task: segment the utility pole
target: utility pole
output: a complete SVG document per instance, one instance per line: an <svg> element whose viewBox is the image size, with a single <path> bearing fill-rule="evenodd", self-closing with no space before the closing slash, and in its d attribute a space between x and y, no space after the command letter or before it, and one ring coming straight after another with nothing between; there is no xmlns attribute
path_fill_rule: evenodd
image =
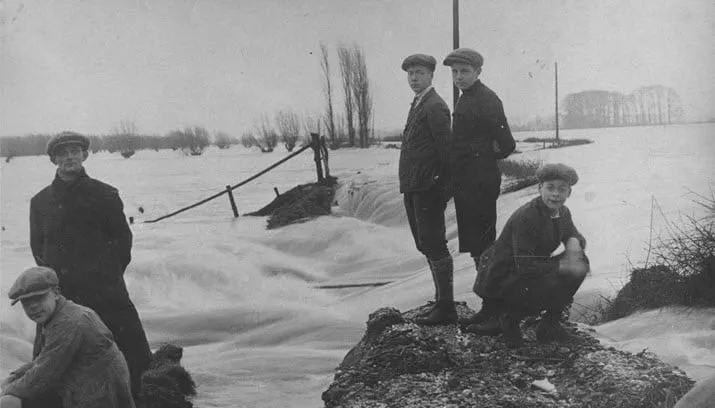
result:
<svg viewBox="0 0 715 408"><path fill-rule="evenodd" d="M453 49L459 48L459 0L453 0ZM456 108L456 105L459 98L459 89L453 84L453 112Z"/></svg>
<svg viewBox="0 0 715 408"><path fill-rule="evenodd" d="M556 61L554 64L555 68L554 73L555 71L555 133L555 143L557 147L560 145L559 134L559 119L558 96L558 66Z"/></svg>

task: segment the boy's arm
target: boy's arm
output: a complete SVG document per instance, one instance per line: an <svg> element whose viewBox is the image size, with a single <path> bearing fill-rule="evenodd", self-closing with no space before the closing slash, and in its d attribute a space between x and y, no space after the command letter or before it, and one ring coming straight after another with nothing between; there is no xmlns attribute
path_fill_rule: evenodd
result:
<svg viewBox="0 0 715 408"><path fill-rule="evenodd" d="M45 345L40 353L21 376L8 383L2 391L2 395L12 395L22 399L39 395L56 386L73 360L82 343L82 333L78 323L66 321L60 323L48 333Z"/></svg>
<svg viewBox="0 0 715 408"><path fill-rule="evenodd" d="M586 249L586 241L582 234L579 232L573 222L572 217L570 211L567 207L564 207L565 211L564 210L565 216L563 222L565 223L564 228L565 233L562 241L565 245L568 239L574 237L578 239L581 245L582 249Z"/></svg>
<svg viewBox="0 0 715 408"><path fill-rule="evenodd" d="M448 145L451 132L451 121L449 109L445 106L438 104L434 104L427 109L427 121L438 152L439 160L438 168L440 180L444 183L448 183L450 179L450 175L448 159Z"/></svg>

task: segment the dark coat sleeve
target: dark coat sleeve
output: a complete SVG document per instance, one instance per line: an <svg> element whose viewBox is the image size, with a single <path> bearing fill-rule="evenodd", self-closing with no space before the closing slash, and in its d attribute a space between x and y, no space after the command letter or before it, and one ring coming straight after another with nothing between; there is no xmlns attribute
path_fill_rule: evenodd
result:
<svg viewBox="0 0 715 408"><path fill-rule="evenodd" d="M569 209L564 206L565 211L564 224L564 229L563 242L565 246L567 239L574 237L578 239L581 245L582 249L586 249L586 241L582 234L579 232L573 222L571 213Z"/></svg>
<svg viewBox="0 0 715 408"><path fill-rule="evenodd" d="M516 145L508 124L504 111L502 102L495 96L493 100L485 106L485 115L488 119L489 123L489 132L494 144L493 147L493 154L495 159L503 159L509 156L515 149Z"/></svg>
<svg viewBox="0 0 715 408"><path fill-rule="evenodd" d="M448 146L451 129L451 118L449 109L445 105L436 103L430 105L427 111L427 119L430 130L435 142L435 147L438 153L439 161L439 178L444 183L448 183L450 177L448 152Z"/></svg>
<svg viewBox="0 0 715 408"><path fill-rule="evenodd" d="M44 239L42 215L41 215L37 201L33 198L30 205L30 244L32 253L36 263L39 266L48 266L44 259L43 261L44 247Z"/></svg>
<svg viewBox="0 0 715 408"><path fill-rule="evenodd" d="M122 274L131 260L131 252L133 236L124 213L123 203L116 189L111 189L108 193L107 206L106 233L113 251L115 258L121 267Z"/></svg>

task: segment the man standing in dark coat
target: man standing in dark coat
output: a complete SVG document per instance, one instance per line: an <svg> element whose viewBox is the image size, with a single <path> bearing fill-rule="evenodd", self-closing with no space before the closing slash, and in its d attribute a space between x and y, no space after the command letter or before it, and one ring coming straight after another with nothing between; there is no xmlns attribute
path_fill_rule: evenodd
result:
<svg viewBox="0 0 715 408"><path fill-rule="evenodd" d="M443 64L451 67L453 82L462 92L455 108L449 158L453 183L453 193L458 227L459 251L470 253L477 267L481 255L496 239L496 202L500 192L501 174L496 161L505 158L515 150L515 143L506 119L502 103L498 96L479 80L484 59L478 52L468 48L460 48L451 52L445 59ZM483 303L481 311L467 323L480 323L488 317L498 313L499 305L487 301Z"/></svg>
<svg viewBox="0 0 715 408"><path fill-rule="evenodd" d="M407 73L409 85L415 93L403 134L399 163L399 173L400 191L404 196L404 203L413 237L417 248L427 259L433 278L436 302L427 314L417 319L418 323L431 325L454 323L458 320L453 297L453 260L447 248L444 213L449 196L448 140L450 132L450 114L448 106L431 85L436 61L431 55L415 54L406 57L401 66Z"/></svg>
<svg viewBox="0 0 715 408"><path fill-rule="evenodd" d="M87 176L82 164L88 158L89 138L73 132L64 132L55 136L49 141L47 151L51 161L57 166L56 176L52 184L42 190L32 198L30 206L30 240L32 252L38 266L48 266L57 271L61 293L73 302L92 308L111 331L118 346L124 355L130 371L132 390L135 396L139 393L141 373L149 366L151 354L147 339L136 309L129 297L123 277L125 270L131 259L132 234L123 211L123 204L116 188ZM41 335L34 342L36 355Z"/></svg>

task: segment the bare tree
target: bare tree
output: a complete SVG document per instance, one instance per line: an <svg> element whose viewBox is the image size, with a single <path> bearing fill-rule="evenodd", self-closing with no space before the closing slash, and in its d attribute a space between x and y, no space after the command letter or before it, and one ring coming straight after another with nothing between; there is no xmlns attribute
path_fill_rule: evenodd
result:
<svg viewBox="0 0 715 408"><path fill-rule="evenodd" d="M298 115L292 111L281 110L275 114L275 123L281 140L288 151L292 152L298 141L301 130L301 121Z"/></svg>
<svg viewBox="0 0 715 408"><path fill-rule="evenodd" d="M332 97L332 88L331 73L330 69L328 47L322 43L320 44L321 54L321 68L324 78L323 91L326 101L326 107L325 116L323 119L328 135L332 145L336 144L336 133L334 117L334 111Z"/></svg>
<svg viewBox="0 0 715 408"><path fill-rule="evenodd" d="M344 94L345 118L347 126L348 142L350 146L355 146L355 133L354 118L355 102L353 96L353 90L352 86L354 70L353 69L354 65L352 61L352 51L345 45L341 43L337 46L338 57Z"/></svg>
<svg viewBox="0 0 715 408"><path fill-rule="evenodd" d="M257 139L255 139L255 143L260 149L264 153L273 151L278 142L278 136L271 123L269 118L266 114L262 114L261 118L255 125Z"/></svg>
<svg viewBox="0 0 715 408"><path fill-rule="evenodd" d="M123 157L128 158L134 155L135 151L140 148L141 142L136 124L132 121L124 119L120 121L120 123L113 128L107 142L107 145L109 152L119 151Z"/></svg>
<svg viewBox="0 0 715 408"><path fill-rule="evenodd" d="M355 100L355 107L357 115L358 123L359 143L361 148L366 148L369 144L371 120L373 105L364 50L356 45L351 50L352 54L351 61L353 67L351 80L352 94Z"/></svg>
<svg viewBox="0 0 715 408"><path fill-rule="evenodd" d="M228 149L234 142L234 140L232 136L227 133L220 131L216 133L215 138L215 145L220 149Z"/></svg>

